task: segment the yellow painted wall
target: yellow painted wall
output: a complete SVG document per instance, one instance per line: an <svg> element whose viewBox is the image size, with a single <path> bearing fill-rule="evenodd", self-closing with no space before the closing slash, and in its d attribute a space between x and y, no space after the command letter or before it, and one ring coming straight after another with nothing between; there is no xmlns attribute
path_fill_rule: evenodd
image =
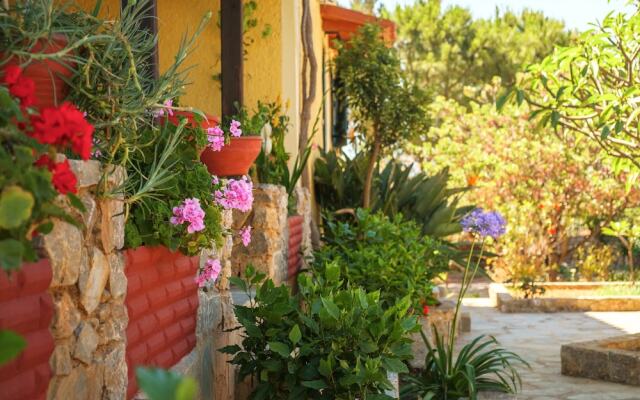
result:
<svg viewBox="0 0 640 400"><path fill-rule="evenodd" d="M252 17L257 19L257 26L248 31L244 43L251 42L245 47L244 80L244 87L245 105L250 109L254 109L258 101L267 102L272 102L279 99L285 101L282 97L282 65L281 61L282 43L282 30L281 1L292 2L292 0L259 0L257 8ZM269 34L263 37L263 33L268 25L270 29Z"/></svg>
<svg viewBox="0 0 640 400"><path fill-rule="evenodd" d="M220 30L218 25L219 7L219 1L201 0L178 1L174 0L158 0L159 62L161 72L165 70L173 63L175 55L178 51L183 35L192 35L196 30L203 16L210 12L213 14L207 26L197 39L196 46L192 51L183 65L190 68L188 76L189 85L184 88L186 94L180 98L181 105L195 107L212 114L219 115L221 108L221 95L219 82L214 79L220 72Z"/></svg>
<svg viewBox="0 0 640 400"><path fill-rule="evenodd" d="M99 15L100 18L115 18L119 15L120 11L121 4L120 0L103 0L101 9ZM77 0L74 2L84 10L92 11L95 7L97 0ZM56 0L56 3L61 4L67 3L67 0Z"/></svg>

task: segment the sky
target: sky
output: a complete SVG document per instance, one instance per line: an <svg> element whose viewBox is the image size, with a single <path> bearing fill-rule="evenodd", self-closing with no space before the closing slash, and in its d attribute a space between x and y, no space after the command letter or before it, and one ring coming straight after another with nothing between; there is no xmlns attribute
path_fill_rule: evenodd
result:
<svg viewBox="0 0 640 400"><path fill-rule="evenodd" d="M543 11L548 16L564 21L568 28L582 30L590 28L589 23L602 19L611 10L623 11L628 0L511 0L442 0L443 6L458 5L468 8L476 18L488 18L493 16L497 5L502 10L509 9L517 12L525 8ZM397 5L412 4L416 0L379 0L389 9L393 9Z"/></svg>

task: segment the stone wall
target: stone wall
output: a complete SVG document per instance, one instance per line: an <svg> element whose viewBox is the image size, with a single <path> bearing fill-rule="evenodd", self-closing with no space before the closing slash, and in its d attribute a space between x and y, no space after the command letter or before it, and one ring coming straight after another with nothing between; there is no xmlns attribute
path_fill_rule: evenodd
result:
<svg viewBox="0 0 640 400"><path fill-rule="evenodd" d="M123 259L119 251L124 245L124 219L122 198L96 199L95 192L102 176L101 165L96 161L71 161L72 168L78 179L79 197L86 208L86 212L69 211L83 222L84 226L80 227L61 221L56 221L52 232L43 237L43 249L51 264L53 276L50 289L54 305L54 315L51 327L55 348L50 360L53 376L49 384L48 399L124 399L127 385L127 369L125 361L125 331L128 319L124 301L127 288ZM124 182L123 170L115 167L104 183L108 191Z"/></svg>
<svg viewBox="0 0 640 400"><path fill-rule="evenodd" d="M259 184L254 187L254 199L253 210L247 213L233 212L233 227L235 232L246 223L252 226L252 241L246 248L238 239L234 243L231 257L233 274L242 277L247 264L251 264L258 270L263 272L277 283L286 281L287 276L287 201L288 197L284 186L266 184Z"/></svg>

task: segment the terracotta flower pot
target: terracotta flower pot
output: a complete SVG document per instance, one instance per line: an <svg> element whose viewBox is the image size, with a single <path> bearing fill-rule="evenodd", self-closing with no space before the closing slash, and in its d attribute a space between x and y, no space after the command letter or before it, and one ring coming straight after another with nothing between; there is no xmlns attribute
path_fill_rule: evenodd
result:
<svg viewBox="0 0 640 400"><path fill-rule="evenodd" d="M187 126L193 128L197 128L197 122L196 120L197 116L195 113L187 111L173 111L173 114L168 116L169 121L175 125L179 124L180 119L185 118L188 120ZM217 117L207 114L205 114L206 119L202 120L200 123L200 127L205 130L210 127L214 127L218 125L219 121Z"/></svg>
<svg viewBox="0 0 640 400"><path fill-rule="evenodd" d="M36 60L23 67L23 73L22 75L33 80L35 84L35 102L34 106L37 108L57 106L63 102L69 92L69 85L64 81L70 79L73 75L73 68L75 64L70 61L64 62L52 59L47 59L43 60ZM30 51L32 54L41 53L48 54L55 53L65 48L68 43L66 36L62 34L55 34L50 38L45 38L39 39ZM9 61L7 65L20 65L20 61L16 58Z"/></svg>
<svg viewBox="0 0 640 400"><path fill-rule="evenodd" d="M209 172L214 175L221 176L231 176L246 175L261 151L262 143L262 138L258 136L249 136L243 137L231 138L230 143L225 145L221 151L214 151L210 148L206 148L201 155L201 161L206 165Z"/></svg>

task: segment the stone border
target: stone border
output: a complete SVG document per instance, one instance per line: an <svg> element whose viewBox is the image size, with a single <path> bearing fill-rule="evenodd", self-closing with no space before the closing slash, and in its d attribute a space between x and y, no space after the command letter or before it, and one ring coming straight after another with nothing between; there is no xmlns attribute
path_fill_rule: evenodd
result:
<svg viewBox="0 0 640 400"><path fill-rule="evenodd" d="M498 308L503 313L549 312L576 312L599 311L640 311L640 296L581 296L570 298L540 298L526 299L514 298L510 293L506 285L499 283L492 283L489 287L489 295L493 306ZM564 282L547 282L540 285L548 289L556 289L587 290L609 286L619 285L622 283L616 282L574 282L570 283Z"/></svg>
<svg viewBox="0 0 640 400"><path fill-rule="evenodd" d="M640 386L640 333L599 340L568 344L561 347L561 374L570 376L582 377L632 385Z"/></svg>

